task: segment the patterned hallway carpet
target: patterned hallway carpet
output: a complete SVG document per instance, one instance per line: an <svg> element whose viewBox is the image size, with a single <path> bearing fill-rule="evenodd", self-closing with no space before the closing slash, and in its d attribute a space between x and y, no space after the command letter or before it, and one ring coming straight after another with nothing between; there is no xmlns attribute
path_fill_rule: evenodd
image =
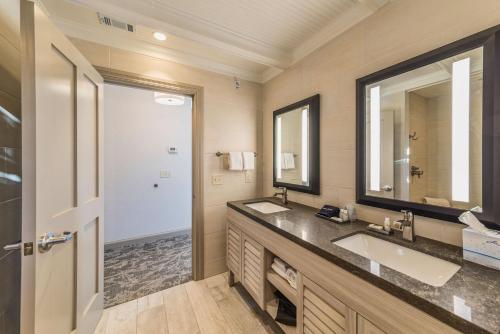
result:
<svg viewBox="0 0 500 334"><path fill-rule="evenodd" d="M143 239L135 242L120 246L106 246L104 254L104 304L106 308L119 304L190 281L192 277L192 257L191 234L187 230L186 233L169 236L160 239L152 240Z"/></svg>

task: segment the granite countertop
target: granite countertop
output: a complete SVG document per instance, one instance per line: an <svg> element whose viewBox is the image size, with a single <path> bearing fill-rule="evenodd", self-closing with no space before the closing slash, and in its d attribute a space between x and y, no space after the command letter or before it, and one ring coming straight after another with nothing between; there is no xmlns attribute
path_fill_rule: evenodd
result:
<svg viewBox="0 0 500 334"><path fill-rule="evenodd" d="M291 210L270 214L263 214L244 205L260 201L268 201L284 206L278 198L263 198L251 200L228 202L227 206L263 225L268 228L352 273L460 331L466 333L500 333L500 271L462 260L462 248L418 236L414 243L403 241L398 233L388 236L368 231L366 227L368 223L361 221L344 224L337 224L315 216L318 209L291 202L285 206ZM462 266L457 273L441 287L431 286L380 264L378 272L372 273L369 260L332 243L332 240L338 240L357 233L364 233L402 245L452 262Z"/></svg>

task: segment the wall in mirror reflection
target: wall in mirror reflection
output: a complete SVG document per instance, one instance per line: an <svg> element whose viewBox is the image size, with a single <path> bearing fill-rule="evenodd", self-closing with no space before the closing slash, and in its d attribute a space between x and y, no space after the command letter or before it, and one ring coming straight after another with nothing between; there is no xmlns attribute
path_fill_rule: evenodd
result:
<svg viewBox="0 0 500 334"><path fill-rule="evenodd" d="M280 182L299 185L309 185L308 170L308 116L309 107L305 107L299 108L283 113L276 117L276 152L275 156L276 162L276 180Z"/></svg>
<svg viewBox="0 0 500 334"><path fill-rule="evenodd" d="M462 209L468 209L482 205L482 105L483 83L483 48L481 47L366 86L366 191L367 195Z"/></svg>

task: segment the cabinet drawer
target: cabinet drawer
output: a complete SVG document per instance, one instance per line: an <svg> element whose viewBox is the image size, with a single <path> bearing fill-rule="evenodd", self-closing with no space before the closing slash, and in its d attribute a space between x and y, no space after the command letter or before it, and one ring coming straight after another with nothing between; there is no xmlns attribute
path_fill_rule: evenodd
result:
<svg viewBox="0 0 500 334"><path fill-rule="evenodd" d="M236 277L238 281L241 279L241 269L242 265L241 260L241 251L242 235L241 230L234 226L233 224L229 223L227 226L227 253L226 258L228 267L233 273Z"/></svg>
<svg viewBox="0 0 500 334"><path fill-rule="evenodd" d="M264 308L263 291L264 293L264 248L258 243L244 233L242 235L243 244L242 251L242 283L249 293L262 308Z"/></svg>
<svg viewBox="0 0 500 334"><path fill-rule="evenodd" d="M299 333L310 334L341 334L345 333L354 334L356 327L356 313L350 309L344 304L336 298L331 295L315 283L310 280L306 277L303 278L302 296L298 316L301 317Z"/></svg>

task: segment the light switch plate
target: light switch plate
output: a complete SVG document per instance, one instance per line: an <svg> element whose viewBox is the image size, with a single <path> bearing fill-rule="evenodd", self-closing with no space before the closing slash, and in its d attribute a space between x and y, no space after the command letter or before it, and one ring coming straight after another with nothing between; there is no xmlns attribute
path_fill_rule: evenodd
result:
<svg viewBox="0 0 500 334"><path fill-rule="evenodd" d="M222 185L224 181L223 175L212 175L212 184L215 185Z"/></svg>
<svg viewBox="0 0 500 334"><path fill-rule="evenodd" d="M170 178L171 174L169 170L165 169L161 169L160 172L160 178Z"/></svg>

